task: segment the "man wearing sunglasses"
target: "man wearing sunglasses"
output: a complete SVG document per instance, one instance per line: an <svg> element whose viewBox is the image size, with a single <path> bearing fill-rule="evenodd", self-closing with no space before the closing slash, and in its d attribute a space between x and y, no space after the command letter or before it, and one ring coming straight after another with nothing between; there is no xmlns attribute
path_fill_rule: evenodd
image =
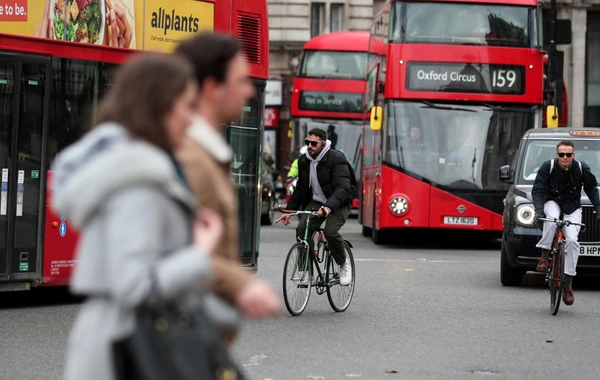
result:
<svg viewBox="0 0 600 380"><path fill-rule="evenodd" d="M596 212L596 216L600 217L600 201L596 178L586 163L575 160L574 144L570 141L564 140L557 145L556 158L543 163L537 173L532 190L532 196L536 214L534 219L537 223L539 218L559 218L562 213L565 220L581 223L582 213L580 198L582 187L589 198ZM571 225L565 228L566 247L565 266L565 284L563 292L563 300L566 305L573 305L574 297L572 289L572 280L576 273L576 269L580 248L578 241L579 226ZM537 267L538 272L547 272L549 253L556 228L556 224L551 222L544 222L542 238L535 247L542 248L542 256Z"/></svg>
<svg viewBox="0 0 600 380"><path fill-rule="evenodd" d="M310 233L315 230L327 219L324 234L329 244L334 260L340 267L340 285L345 286L351 284L351 265L345 254L343 238L339 232L340 228L344 225L350 213L351 203L353 198L349 167L346 157L342 152L331 149L331 141L327 140L327 133L324 129L315 128L309 131L305 143L308 149L307 153L298 159L298 181L296 187L286 208L290 210L296 210L302 207L305 210L318 210L319 218L312 218L309 227ZM298 237L303 237L307 215L302 215L296 231ZM284 213L276 222L282 221L285 226L290 224L291 215Z"/></svg>

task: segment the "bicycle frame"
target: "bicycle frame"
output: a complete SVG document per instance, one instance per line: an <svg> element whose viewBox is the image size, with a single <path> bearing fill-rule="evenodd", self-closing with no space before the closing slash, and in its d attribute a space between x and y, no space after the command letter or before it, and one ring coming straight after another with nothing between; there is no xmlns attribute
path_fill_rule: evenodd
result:
<svg viewBox="0 0 600 380"><path fill-rule="evenodd" d="M548 262L549 268L552 268L553 262L558 254L562 251L560 249L565 243L565 238L563 229L565 225L564 223L557 223L557 227L550 252L550 256ZM560 278L551 278L550 271L546 276L548 281L555 281L555 286L560 288ZM559 259L564 260L564 256Z"/></svg>
<svg viewBox="0 0 600 380"><path fill-rule="evenodd" d="M552 245L549 254L548 267L549 271L546 274L546 280L550 288L551 302L551 314L556 315L559 309L563 290L565 277L564 270L564 263L566 252L565 247L565 235L564 228L573 225L579 226L585 229L585 225L561 219L557 219L539 218L545 222L556 223L556 230L554 236Z"/></svg>
<svg viewBox="0 0 600 380"><path fill-rule="evenodd" d="M556 252L560 246L565 244L565 240L564 227L567 227L571 225L575 225L585 229L585 225L580 223L573 222L566 220L560 219L540 218L542 221L555 223L557 227L554 235L553 242L550 252L552 254Z"/></svg>
<svg viewBox="0 0 600 380"><path fill-rule="evenodd" d="M328 270L322 271L319 264L324 263L324 268L328 268L331 255L329 248L325 241L319 240L319 244L322 243L325 245L323 249L323 255L321 259L319 259L319 253L320 249L315 250L314 246L311 253L310 240L313 234L320 231L318 229L313 232L309 231L310 219L318 216L317 212L311 211L298 211L293 214L302 215L308 215L305 222L305 226L304 237L299 242L303 244L306 254L304 260L304 271L308 271L312 277L313 268L316 268L318 275L318 280L315 287L318 294L320 295L324 293L328 287L330 287L337 284L334 282L330 283L328 276L329 272ZM301 262L296 262L294 273L301 267ZM300 257L297 261L301 261ZM310 269L308 266L310 261Z"/></svg>
<svg viewBox="0 0 600 380"><path fill-rule="evenodd" d="M325 270L324 274L319 264L324 263L324 268L328 268L329 262L331 259L330 251L326 241L321 240L321 234L318 229L314 231L309 231L310 221L312 217L317 217L316 213L310 213L306 219L305 226L305 235L302 242L310 259L311 265L311 273L313 268L316 268L318 275L318 280L315 289L319 295L323 294L326 290L326 288L336 284L330 284L328 276L330 271ZM311 243L310 241L315 233L319 233L318 237L317 247L310 247ZM319 260L320 252L320 247L322 243L324 245L322 255L322 256Z"/></svg>

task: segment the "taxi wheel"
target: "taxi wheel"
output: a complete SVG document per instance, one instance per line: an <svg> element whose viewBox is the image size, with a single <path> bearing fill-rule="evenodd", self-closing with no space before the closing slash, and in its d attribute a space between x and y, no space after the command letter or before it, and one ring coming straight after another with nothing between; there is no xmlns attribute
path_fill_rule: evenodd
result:
<svg viewBox="0 0 600 380"><path fill-rule="evenodd" d="M501 264L500 273L501 281L502 285L507 286L517 286L521 285L523 277L525 273L524 271L515 269L511 267L508 261L507 255L503 242L501 248Z"/></svg>

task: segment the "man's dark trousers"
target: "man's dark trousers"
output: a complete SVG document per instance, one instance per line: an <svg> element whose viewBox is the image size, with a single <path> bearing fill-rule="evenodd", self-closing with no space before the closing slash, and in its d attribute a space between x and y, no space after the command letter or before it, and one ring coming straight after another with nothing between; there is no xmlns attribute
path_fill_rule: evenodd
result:
<svg viewBox="0 0 600 380"><path fill-rule="evenodd" d="M349 217L351 205L345 205L339 209L330 213L328 217L326 218L311 217L309 225L309 240L315 230L319 228L324 221L327 220L324 230L324 234L332 253L334 259L338 265L342 265L345 261L344 240L339 231ZM304 237L307 214L301 216L300 221L296 229L297 236L302 240ZM314 201L310 201L305 210L309 211L313 210L316 211L323 205Z"/></svg>

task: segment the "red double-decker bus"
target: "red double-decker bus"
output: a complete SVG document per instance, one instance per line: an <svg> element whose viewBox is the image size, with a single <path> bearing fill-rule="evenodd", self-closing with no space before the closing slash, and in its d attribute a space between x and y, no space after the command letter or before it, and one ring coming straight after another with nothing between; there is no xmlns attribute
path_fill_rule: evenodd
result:
<svg viewBox="0 0 600 380"><path fill-rule="evenodd" d="M368 67L367 106L371 111L371 122L366 124L363 133L360 221L365 235L372 234L376 243L381 242L389 231L397 229L456 229L498 232L502 229L502 201L508 186L498 180L498 168L513 161L521 137L526 130L542 126L542 113L544 94L541 5L534 0L422 1L394 1L388 0L372 23L371 40L376 51L382 43L386 46L382 57L372 53Z"/></svg>
<svg viewBox="0 0 600 380"><path fill-rule="evenodd" d="M308 131L317 127L327 131L333 148L344 152L359 178L360 172L359 160L360 143L363 121L365 117L364 106L365 77L369 36L369 32L348 31L346 32L336 32L318 36L308 41L304 46L298 76L294 79L291 112L293 119L292 150L297 152L303 144ZM358 198L354 203L354 208L358 208Z"/></svg>
<svg viewBox="0 0 600 380"><path fill-rule="evenodd" d="M69 215L57 215L49 208L52 193L50 164L56 154L83 135L93 124L97 104L111 84L112 74L115 68L141 49L167 52L173 49L181 38L192 35L178 30L172 37L164 26L157 32L152 30L152 7L156 7L157 14L183 14L191 18L197 16L196 25L203 29L232 34L241 40L243 49L251 69L251 76L256 87L256 95L245 108L241 119L227 127L227 138L233 149L234 159L230 174L238 190L241 252L243 265L251 269L257 268L260 227L258 223L260 212L259 175L263 126L264 92L268 75L268 20L266 0L202 1L190 0L169 4L152 1L134 0L130 15L135 15L136 42L131 38L129 49L104 46L101 34L107 32L102 28L96 44L67 42L68 33L35 38L26 32L27 26L4 20L0 26L0 160L2 171L2 182L0 204L0 291L25 290L37 286L67 286L75 262L74 253L78 235L69 225ZM42 15L45 1L39 1L41 9L33 7L38 1L30 0L27 15ZM104 5L104 1L96 0L86 3ZM35 29L36 37L42 22ZM50 12L60 12L57 7Z"/></svg>

